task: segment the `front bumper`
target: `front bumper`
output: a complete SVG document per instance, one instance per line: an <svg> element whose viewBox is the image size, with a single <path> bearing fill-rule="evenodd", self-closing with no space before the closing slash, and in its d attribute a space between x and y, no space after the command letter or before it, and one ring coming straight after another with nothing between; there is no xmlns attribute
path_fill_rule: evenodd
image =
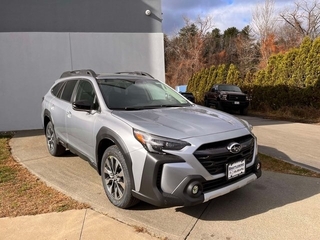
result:
<svg viewBox="0 0 320 240"><path fill-rule="evenodd" d="M225 176L218 176L211 180L207 180L202 176L196 173L194 169L180 157L169 155L148 154L141 181L141 186L139 191L134 191L133 195L138 198L153 205L161 207L180 206L190 206L202 203L228 193L244 186L255 180L261 176L261 164L257 156L255 157L254 164L249 167L246 167L246 173L231 180L227 180ZM191 191L196 184L199 191L195 194ZM174 186L174 190L170 190Z"/></svg>

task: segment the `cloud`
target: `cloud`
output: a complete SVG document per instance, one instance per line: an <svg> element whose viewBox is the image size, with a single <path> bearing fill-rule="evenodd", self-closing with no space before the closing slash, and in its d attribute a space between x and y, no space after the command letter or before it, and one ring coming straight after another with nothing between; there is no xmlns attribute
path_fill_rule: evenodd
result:
<svg viewBox="0 0 320 240"><path fill-rule="evenodd" d="M252 11L257 4L264 3L264 1L250 0L179 0L162 0L163 24L163 32L169 35L173 35L178 32L185 24L183 17L186 17L191 20L195 20L199 16L203 17L210 16L212 17L212 24L214 28L218 28L223 31L231 27L235 27L240 30L241 30L251 22L252 15ZM275 0L275 10L277 11L284 8L284 6L293 6L293 1L289 0Z"/></svg>
<svg viewBox="0 0 320 240"><path fill-rule="evenodd" d="M219 8L225 5L225 4L231 0L214 0L216 1L208 0L162 0L163 24L163 29L165 33L170 35L178 32L184 25L184 16L192 20L196 19L199 16L204 16L208 15L208 10L211 9Z"/></svg>
<svg viewBox="0 0 320 240"><path fill-rule="evenodd" d="M226 30L226 29L231 27L235 27L240 30L241 30L251 22L252 14L252 10L255 4L248 1L244 4L245 3L240 3L235 1L234 3L229 5L223 6L218 9L211 9L207 14L213 17L213 24L215 28L219 28L222 31Z"/></svg>

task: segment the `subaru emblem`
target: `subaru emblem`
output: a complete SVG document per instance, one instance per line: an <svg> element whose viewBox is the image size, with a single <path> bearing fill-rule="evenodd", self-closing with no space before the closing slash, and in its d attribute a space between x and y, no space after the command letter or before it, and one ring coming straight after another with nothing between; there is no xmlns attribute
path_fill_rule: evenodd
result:
<svg viewBox="0 0 320 240"><path fill-rule="evenodd" d="M227 148L231 153L235 154L240 152L242 148L241 144L234 142L230 143L227 147Z"/></svg>

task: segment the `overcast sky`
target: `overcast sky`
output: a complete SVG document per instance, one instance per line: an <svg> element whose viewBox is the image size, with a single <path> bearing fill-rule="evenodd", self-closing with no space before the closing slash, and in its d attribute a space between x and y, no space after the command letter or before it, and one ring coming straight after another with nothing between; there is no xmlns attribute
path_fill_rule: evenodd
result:
<svg viewBox="0 0 320 240"><path fill-rule="evenodd" d="M239 30L241 30L251 22L252 10L259 3L264 3L264 0L162 0L163 24L163 30L165 34L172 35L179 32L180 29L185 25L182 17L186 17L190 19L195 19L199 16L203 17L208 16L212 16L212 23L214 28L218 28L223 31L230 27L235 27ZM275 10L279 10L285 7L294 7L294 0L275 0Z"/></svg>

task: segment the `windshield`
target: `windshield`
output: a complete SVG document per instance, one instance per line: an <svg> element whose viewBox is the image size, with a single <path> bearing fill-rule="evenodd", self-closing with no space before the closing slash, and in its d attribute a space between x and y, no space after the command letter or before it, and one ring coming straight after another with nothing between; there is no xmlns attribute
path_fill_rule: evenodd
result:
<svg viewBox="0 0 320 240"><path fill-rule="evenodd" d="M218 90L221 91L237 92L241 92L241 90L238 86L230 85L220 85L219 87L218 85Z"/></svg>
<svg viewBox="0 0 320 240"><path fill-rule="evenodd" d="M154 108L169 107L177 107L190 106L191 104L187 100L174 90L165 84L157 80L143 79L136 80L120 79L103 79L98 81L98 83L105 101L109 109L118 110L138 110Z"/></svg>

